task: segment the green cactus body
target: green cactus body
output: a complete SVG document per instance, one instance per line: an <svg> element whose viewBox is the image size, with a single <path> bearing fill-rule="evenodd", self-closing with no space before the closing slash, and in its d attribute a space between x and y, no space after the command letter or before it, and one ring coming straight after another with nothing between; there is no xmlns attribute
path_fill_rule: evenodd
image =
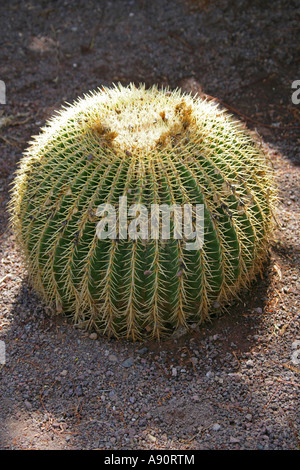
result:
<svg viewBox="0 0 300 470"><path fill-rule="evenodd" d="M211 317L215 302L223 306L236 297L241 289L249 286L265 262L272 225L272 207L275 198L269 162L257 143L243 127L214 102L173 91L131 86L127 87L117 86L95 92L62 109L30 144L21 161L14 184L11 201L12 224L23 252L31 282L46 302L71 315L77 325L95 329L105 334L136 339L161 336L179 327L202 322ZM99 239L96 232L98 206L106 202L118 208L120 198L125 196L128 204L140 204L149 209L155 204L166 205L202 204L204 211L204 243L200 250L187 250L185 239L137 238L121 239L117 231L115 238ZM170 233L174 227L175 216L171 213Z"/></svg>

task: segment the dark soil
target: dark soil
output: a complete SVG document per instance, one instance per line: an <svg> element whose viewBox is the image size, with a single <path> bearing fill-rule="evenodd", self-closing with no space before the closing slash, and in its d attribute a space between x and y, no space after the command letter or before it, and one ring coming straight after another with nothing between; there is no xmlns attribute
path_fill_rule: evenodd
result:
<svg viewBox="0 0 300 470"><path fill-rule="evenodd" d="M299 261L300 208L299 135L300 105L292 102L292 83L299 78L299 5L297 1L157 0L75 1L13 1L0 3L0 79L6 83L6 104L0 104L0 296L0 339L5 346L5 363L0 364L0 449L77 449L246 449L295 450L300 448L299 383L300 362L299 303L300 282ZM8 225L7 206L10 186L19 160L30 139L64 101L71 102L91 89L118 82L156 84L214 96L251 129L257 131L273 162L279 186L278 225L270 250L270 261L264 274L242 298L231 306L228 313L191 333L157 342L139 344L98 337L76 329L62 317L54 317L30 289L14 237Z"/></svg>

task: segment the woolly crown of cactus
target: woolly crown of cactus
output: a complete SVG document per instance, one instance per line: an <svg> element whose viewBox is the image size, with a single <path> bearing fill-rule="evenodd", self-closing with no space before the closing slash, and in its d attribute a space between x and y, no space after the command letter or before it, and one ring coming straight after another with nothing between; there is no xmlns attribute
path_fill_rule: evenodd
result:
<svg viewBox="0 0 300 470"><path fill-rule="evenodd" d="M48 305L71 316L76 325L114 336L141 339L149 336L157 338L180 327L203 322L214 314L216 305L225 306L250 284L263 267L272 228L272 208L275 196L269 162L258 143L243 126L213 101L194 97L176 90L117 85L97 90L62 108L30 143L19 165L13 187L10 208L12 225L22 249L31 283ZM203 208L204 239L200 249L188 250L184 239L141 238L121 240L118 229L113 237L99 238L96 229L100 219L96 209L104 203L119 207L120 197L125 197L128 204L141 204L148 209L154 204L174 205L197 204ZM176 220L171 213L171 234Z"/></svg>

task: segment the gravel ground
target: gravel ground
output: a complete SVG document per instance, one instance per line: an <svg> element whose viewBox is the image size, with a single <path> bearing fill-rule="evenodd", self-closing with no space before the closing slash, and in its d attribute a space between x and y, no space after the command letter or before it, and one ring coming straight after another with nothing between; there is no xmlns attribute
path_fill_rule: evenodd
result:
<svg viewBox="0 0 300 470"><path fill-rule="evenodd" d="M299 106L292 102L292 81L299 79L299 50L296 45L299 37L299 12L296 1L173 1L169 0L93 1L13 1L1 2L0 27L1 32L0 79L6 83L6 105L0 105L0 241L0 346L5 345L5 364L0 364L0 450L79 450L103 449L110 450L162 449L171 450L295 450L300 448L299 383L300 362L299 307L300 278L299 265L300 202L299 143ZM230 308L227 314L188 334L184 332L160 342L132 343L103 338L75 328L62 317L52 315L31 290L7 218L8 190L21 154L30 138L63 101L71 101L91 89L117 81L165 85L201 92L214 96L261 136L262 144L270 154L277 175L279 189L278 226L270 251L270 261L262 278Z"/></svg>

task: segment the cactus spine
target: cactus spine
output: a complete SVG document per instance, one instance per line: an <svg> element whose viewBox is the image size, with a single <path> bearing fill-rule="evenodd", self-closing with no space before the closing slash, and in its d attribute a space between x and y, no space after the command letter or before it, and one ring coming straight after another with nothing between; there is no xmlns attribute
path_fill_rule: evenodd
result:
<svg viewBox="0 0 300 470"><path fill-rule="evenodd" d="M32 141L21 160L14 183L10 207L12 224L23 252L32 284L46 302L71 315L77 325L96 329L105 334L136 339L147 336L158 337L181 326L202 322L209 318L216 302L223 306L236 297L241 289L249 286L265 262L272 225L272 206L274 202L272 175L266 156L243 126L212 102L175 91L121 85L94 92L63 108ZM204 204L204 246L198 250L187 250L183 240L139 239L111 239L98 239L96 232L98 219L96 211L99 204L108 203L117 206L121 196L126 196L129 204L142 204L149 208L153 204Z"/></svg>

